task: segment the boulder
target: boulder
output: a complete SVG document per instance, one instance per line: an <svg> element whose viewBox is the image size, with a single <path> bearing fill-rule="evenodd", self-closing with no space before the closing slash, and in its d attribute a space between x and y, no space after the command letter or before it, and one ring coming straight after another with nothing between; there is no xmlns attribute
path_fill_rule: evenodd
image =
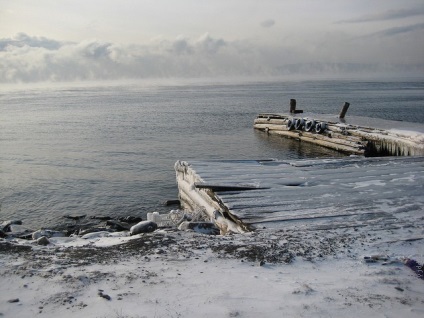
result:
<svg viewBox="0 0 424 318"><path fill-rule="evenodd" d="M40 237L36 240L38 245L42 245L46 246L46 245L50 244L50 243L49 239L45 236L42 236Z"/></svg>
<svg viewBox="0 0 424 318"><path fill-rule="evenodd" d="M138 223L130 228L130 235L134 235L142 233L146 233L155 231L158 227L158 226L155 222L151 221L142 221Z"/></svg>
<svg viewBox="0 0 424 318"><path fill-rule="evenodd" d="M7 220L9 221L5 221L0 224L0 230L2 230L4 232L11 232L11 225L21 225L23 224L21 220Z"/></svg>

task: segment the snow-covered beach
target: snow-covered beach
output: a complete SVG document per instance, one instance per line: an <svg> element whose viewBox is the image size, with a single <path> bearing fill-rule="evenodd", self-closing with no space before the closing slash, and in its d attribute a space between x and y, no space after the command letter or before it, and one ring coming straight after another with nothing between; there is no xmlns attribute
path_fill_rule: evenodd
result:
<svg viewBox="0 0 424 318"><path fill-rule="evenodd" d="M76 316L95 317L259 317L376 317L422 317L424 310L424 280L403 263L405 256L423 264L424 250L422 246L423 230L421 223L381 230L373 226L318 230L299 225L284 229L263 229L243 234L214 236L172 229L159 229L154 232L131 236L126 232L99 234L88 239L74 238L50 238L51 245L38 246L35 241L11 240L0 240L1 268L0 315L4 317L72 317ZM364 259L373 255L378 257Z"/></svg>

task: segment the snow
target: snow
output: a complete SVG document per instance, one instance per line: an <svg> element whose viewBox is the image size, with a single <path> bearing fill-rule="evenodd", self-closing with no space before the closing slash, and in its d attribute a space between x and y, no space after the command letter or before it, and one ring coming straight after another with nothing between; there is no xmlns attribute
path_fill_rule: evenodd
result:
<svg viewBox="0 0 424 318"><path fill-rule="evenodd" d="M411 257L422 263L424 259L422 224L413 224L408 228L404 227L387 231L370 231L362 227L321 231L300 227L290 230L264 229L249 233L226 236L210 236L198 233L163 229L151 233L129 236L127 231L120 234L103 233L84 239L76 237L67 238L53 237L49 246L38 246L33 242L15 240L12 246L22 249L29 245L31 249L17 251L0 248L0 317L73 317L77 315L85 317L317 317L421 317L424 313L424 281L400 262L396 261L399 257ZM386 265L379 261L372 263L364 262L364 255L389 255L395 263ZM5 246L7 240L1 240L0 247ZM262 265L256 256L265 258ZM17 298L19 302L7 302ZM109 300L100 295L110 296Z"/></svg>
<svg viewBox="0 0 424 318"><path fill-rule="evenodd" d="M413 131L405 129L390 129L389 132L395 135L398 135L411 140L412 141L418 143L424 143L424 133L422 130L421 132L417 131Z"/></svg>

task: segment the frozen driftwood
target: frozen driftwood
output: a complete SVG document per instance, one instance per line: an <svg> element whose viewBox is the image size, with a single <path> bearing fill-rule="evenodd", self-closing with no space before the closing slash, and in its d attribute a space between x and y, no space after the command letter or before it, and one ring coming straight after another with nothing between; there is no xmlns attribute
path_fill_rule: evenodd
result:
<svg viewBox="0 0 424 318"><path fill-rule="evenodd" d="M292 114L290 115L264 113L258 115L254 122L254 128L269 133L276 134L287 137L333 149L350 154L375 156L380 155L411 156L424 155L424 126L419 124L404 124L406 123L356 117L352 116L349 123L342 119L327 115L302 114L302 116ZM367 120L383 128L375 127L371 128L360 124ZM417 129L412 131L406 130L412 125ZM347 108L346 106L340 115L344 115ZM324 127L316 128L318 124L326 125ZM359 124L355 124L356 120Z"/></svg>
<svg viewBox="0 0 424 318"><path fill-rule="evenodd" d="M175 168L179 192L180 202L184 208L190 211L203 210L207 217L218 226L222 234L231 233L242 233L248 230L246 226L231 217L222 202L219 202L211 189L198 187L198 183L203 183L203 180L193 171L188 163L183 161L179 161L175 163Z"/></svg>
<svg viewBox="0 0 424 318"><path fill-rule="evenodd" d="M266 160L262 161L250 160L220 160L183 162L178 161L175 166L181 202L186 209L191 210L202 208L221 229L225 228L232 232L242 232L257 227L286 227L293 223L316 226L324 228L345 227L358 227L370 225L385 228L404 226L417 222L423 224L424 199L424 157L390 157L376 158L350 157L352 158L285 161Z"/></svg>

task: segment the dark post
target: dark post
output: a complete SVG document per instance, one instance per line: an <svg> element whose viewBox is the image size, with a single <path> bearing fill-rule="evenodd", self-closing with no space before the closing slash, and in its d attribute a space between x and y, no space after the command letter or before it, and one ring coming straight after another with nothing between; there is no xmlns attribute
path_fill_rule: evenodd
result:
<svg viewBox="0 0 424 318"><path fill-rule="evenodd" d="M290 113L295 113L296 107L296 99L290 99Z"/></svg>
<svg viewBox="0 0 424 318"><path fill-rule="evenodd" d="M345 116L348 109L350 105L350 103L346 102L345 102L339 115L339 118L343 119Z"/></svg>

